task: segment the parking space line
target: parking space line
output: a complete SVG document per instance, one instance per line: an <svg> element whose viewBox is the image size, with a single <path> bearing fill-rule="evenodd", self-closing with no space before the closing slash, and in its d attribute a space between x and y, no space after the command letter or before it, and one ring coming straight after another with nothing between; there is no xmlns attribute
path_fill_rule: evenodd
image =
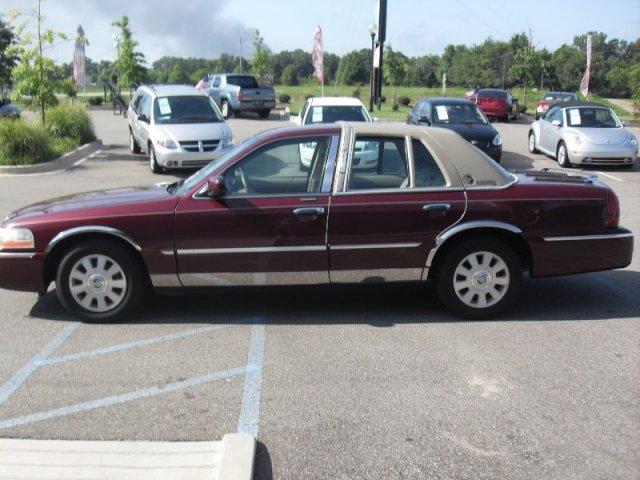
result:
<svg viewBox="0 0 640 480"><path fill-rule="evenodd" d="M142 340L118 344L86 351L56 357L44 358L37 360L37 365L42 366L64 363L80 359L93 357L101 355L151 345L164 342L186 338L211 331L224 329L232 326L226 323L221 325L216 325L179 332L150 338Z"/></svg>
<svg viewBox="0 0 640 480"><path fill-rule="evenodd" d="M157 386L139 390L123 394L106 397L82 403L70 405L55 409L31 414L24 416L0 421L0 429L5 429L60 417L108 406L112 406L131 401L143 398L155 396L191 387L244 374L249 375L255 370L259 370L260 367L249 365L244 366L195 377L186 380L170 383L163 386Z"/></svg>
<svg viewBox="0 0 640 480"><path fill-rule="evenodd" d="M250 434L257 437L259 428L260 408L262 373L262 368L265 340L265 326L264 317L256 317L256 323L252 328L250 344L247 363L247 368L252 367L250 371L248 370L245 376L241 409L237 426L237 432Z"/></svg>
<svg viewBox="0 0 640 480"><path fill-rule="evenodd" d="M619 178L601 171L595 171L600 175L602 175L606 177L614 180L619 182L623 182L623 180Z"/></svg>
<svg viewBox="0 0 640 480"><path fill-rule="evenodd" d="M67 325L51 340L47 343L43 349L16 373L0 388L0 405L6 402L9 398L26 380L39 366L39 362L45 359L67 340L80 324L79 322L74 322Z"/></svg>

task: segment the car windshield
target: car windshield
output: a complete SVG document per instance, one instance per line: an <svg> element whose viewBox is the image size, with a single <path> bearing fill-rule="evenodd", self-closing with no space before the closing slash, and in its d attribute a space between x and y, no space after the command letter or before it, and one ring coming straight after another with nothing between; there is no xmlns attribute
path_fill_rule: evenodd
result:
<svg viewBox="0 0 640 480"><path fill-rule="evenodd" d="M242 88L260 88L256 80L253 76L241 76L236 75L232 76L227 76L227 83L233 85L239 86Z"/></svg>
<svg viewBox="0 0 640 480"><path fill-rule="evenodd" d="M487 120L475 105L471 104L445 104L443 105L434 105L432 112L433 124L487 124Z"/></svg>
<svg viewBox="0 0 640 480"><path fill-rule="evenodd" d="M548 101L555 101L564 102L568 101L575 100L577 99L575 95L570 93L558 93L552 92L554 93L548 93L544 96L543 100Z"/></svg>
<svg viewBox="0 0 640 480"><path fill-rule="evenodd" d="M314 106L309 109L309 112L306 117L305 124L333 123L339 121L346 121L365 122L369 121L368 117L364 109L360 106Z"/></svg>
<svg viewBox="0 0 640 480"><path fill-rule="evenodd" d="M222 118L208 97L204 95L185 95L187 96L165 97L160 97L156 99L153 112L156 124L183 123L215 123L222 122Z"/></svg>
<svg viewBox="0 0 640 480"><path fill-rule="evenodd" d="M226 153L217 159L211 162L190 176L181 180L168 185L167 190L171 193L175 193L179 195L187 194L186 193L210 176L212 172L216 171L243 150L248 148L259 140L260 140L261 136L257 135L242 142L231 149Z"/></svg>
<svg viewBox="0 0 640 480"><path fill-rule="evenodd" d="M582 107L578 108L571 108L567 109L567 125L572 127L585 128L617 128L621 126L621 124L612 110L608 108L588 107Z"/></svg>

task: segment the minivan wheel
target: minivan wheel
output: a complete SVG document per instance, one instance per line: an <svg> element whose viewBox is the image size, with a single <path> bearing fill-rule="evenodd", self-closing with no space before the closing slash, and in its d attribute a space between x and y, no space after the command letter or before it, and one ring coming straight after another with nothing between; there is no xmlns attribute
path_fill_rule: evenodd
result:
<svg viewBox="0 0 640 480"><path fill-rule="evenodd" d="M568 153L564 142L560 142L560 144L558 145L556 157L559 165L565 168L571 168L572 165L569 159Z"/></svg>
<svg viewBox="0 0 640 480"><path fill-rule="evenodd" d="M224 118L227 119L233 116L233 112L227 100L222 100L221 103L221 112Z"/></svg>
<svg viewBox="0 0 640 480"><path fill-rule="evenodd" d="M529 133L528 144L528 149L530 153L538 153L538 149L536 147L536 141L535 134L533 131Z"/></svg>
<svg viewBox="0 0 640 480"><path fill-rule="evenodd" d="M159 173L163 170L162 169L158 163L154 149L152 145L149 145L148 149L149 151L149 164L151 172L155 174Z"/></svg>
<svg viewBox="0 0 640 480"><path fill-rule="evenodd" d="M78 244L65 255L59 265L56 278L56 293L65 309L87 321L96 322L112 322L118 320L132 311L143 295L146 285L144 273L141 268L139 260L132 253L116 243L104 240L90 240Z"/></svg>
<svg viewBox="0 0 640 480"><path fill-rule="evenodd" d="M136 141L131 130L130 131L130 149L131 153L136 154L140 154L141 150Z"/></svg>
<svg viewBox="0 0 640 480"><path fill-rule="evenodd" d="M519 258L509 246L499 240L488 237L477 237L461 243L453 248L440 263L437 274L436 286L438 295L445 306L455 315L472 319L483 319L496 317L512 306L520 291L522 282L522 266Z"/></svg>

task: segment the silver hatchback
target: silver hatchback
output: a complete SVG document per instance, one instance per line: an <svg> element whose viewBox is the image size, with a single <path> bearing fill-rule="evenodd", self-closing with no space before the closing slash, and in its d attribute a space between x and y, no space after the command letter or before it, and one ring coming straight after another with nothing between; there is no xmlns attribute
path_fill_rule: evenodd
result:
<svg viewBox="0 0 640 480"><path fill-rule="evenodd" d="M532 122L529 132L528 145L530 153L542 152L556 158L560 166L567 167L578 165L618 165L632 168L638 154L638 141L619 119L613 110L600 104L588 102L568 102L551 107L542 119Z"/></svg>

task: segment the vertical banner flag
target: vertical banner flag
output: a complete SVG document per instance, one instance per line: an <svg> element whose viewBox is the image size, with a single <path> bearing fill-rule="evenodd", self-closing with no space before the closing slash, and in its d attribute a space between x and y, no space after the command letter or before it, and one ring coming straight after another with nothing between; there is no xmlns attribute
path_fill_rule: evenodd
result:
<svg viewBox="0 0 640 480"><path fill-rule="evenodd" d="M82 26L78 26L77 31L78 35L75 42L73 58L73 76L75 83L75 85L85 87L85 47L88 42L87 41Z"/></svg>
<svg viewBox="0 0 640 480"><path fill-rule="evenodd" d="M312 55L312 61L314 69L314 76L324 87L323 62L323 40L322 31L319 25L315 31L313 48Z"/></svg>
<svg viewBox="0 0 640 480"><path fill-rule="evenodd" d="M588 33L587 38L586 46L587 54L587 63L585 73L584 73L580 87L580 91L585 98L588 98L589 90L590 73L591 68L592 48L592 35Z"/></svg>

